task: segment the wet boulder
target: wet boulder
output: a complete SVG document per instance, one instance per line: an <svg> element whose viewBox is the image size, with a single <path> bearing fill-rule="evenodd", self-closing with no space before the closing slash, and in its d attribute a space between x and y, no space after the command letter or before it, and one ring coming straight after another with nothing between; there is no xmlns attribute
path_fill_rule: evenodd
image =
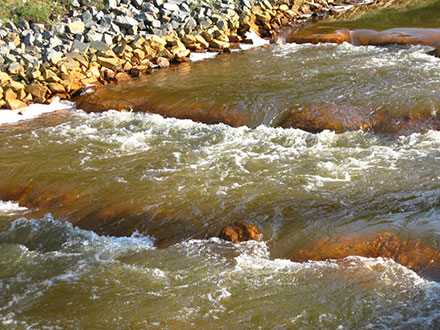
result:
<svg viewBox="0 0 440 330"><path fill-rule="evenodd" d="M359 256L373 258L379 257L392 259L398 263L424 276L434 279L440 279L440 252L430 246L423 243L421 239L403 240L392 233L386 232L377 234L357 235L322 239L309 249L300 249L288 257L294 262L303 262L311 260L320 261L330 259L341 259L350 256Z"/></svg>
<svg viewBox="0 0 440 330"><path fill-rule="evenodd" d="M347 30L325 31L310 29L288 33L285 38L287 43L296 43L300 44L305 43L340 43L347 42L357 46L386 46L394 44L409 45L421 45L437 47L440 46L440 29L406 28L396 28L378 32L373 30L365 29L354 30L352 31Z"/></svg>
<svg viewBox="0 0 440 330"><path fill-rule="evenodd" d="M233 243L237 243L251 240L260 241L260 235L258 229L254 226L248 224L244 222L239 223L234 223L230 225L223 227L219 234L219 238L229 241Z"/></svg>

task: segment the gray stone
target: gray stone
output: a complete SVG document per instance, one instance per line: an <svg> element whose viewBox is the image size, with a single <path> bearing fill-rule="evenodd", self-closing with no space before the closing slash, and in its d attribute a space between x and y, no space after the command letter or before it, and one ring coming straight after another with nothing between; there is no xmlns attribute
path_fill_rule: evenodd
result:
<svg viewBox="0 0 440 330"><path fill-rule="evenodd" d="M204 18L199 19L199 24L202 30L204 30L208 28L212 25L212 21L207 17L202 17Z"/></svg>
<svg viewBox="0 0 440 330"><path fill-rule="evenodd" d="M78 1L79 0L72 0L70 4L71 4L72 7L76 8L80 8L81 5L80 4Z"/></svg>
<svg viewBox="0 0 440 330"><path fill-rule="evenodd" d="M186 20L184 19L190 15L186 12L179 10L175 12L173 12L171 16L172 20L176 21L180 23L182 23Z"/></svg>
<svg viewBox="0 0 440 330"><path fill-rule="evenodd" d="M115 9L118 5L118 1L116 0L105 0L105 5L110 9Z"/></svg>
<svg viewBox="0 0 440 330"><path fill-rule="evenodd" d="M187 3L182 3L180 6L181 10L185 11L189 13L191 12L191 10Z"/></svg>
<svg viewBox="0 0 440 330"><path fill-rule="evenodd" d="M129 12L127 12L127 15L131 17L136 15L140 14L140 11L135 7L130 4L128 4L127 8Z"/></svg>
<svg viewBox="0 0 440 330"><path fill-rule="evenodd" d="M224 31L225 31L229 29L228 23L224 20L219 20L216 25L219 29L219 30Z"/></svg>
<svg viewBox="0 0 440 330"><path fill-rule="evenodd" d="M81 18L85 25L90 24L92 21L93 23L93 17L91 13L89 12L91 11L86 11L82 13Z"/></svg>
<svg viewBox="0 0 440 330"><path fill-rule="evenodd" d="M104 11L99 11L94 17L95 21L99 22L105 15L103 12Z"/></svg>
<svg viewBox="0 0 440 330"><path fill-rule="evenodd" d="M53 65L55 65L62 60L63 56L63 53L58 51L50 50L48 50L46 56L47 61Z"/></svg>
<svg viewBox="0 0 440 330"><path fill-rule="evenodd" d="M48 46L48 42L47 41L43 39L41 34L39 34L35 36L35 38L34 45L39 48L44 48Z"/></svg>
<svg viewBox="0 0 440 330"><path fill-rule="evenodd" d="M114 56L114 54L110 47L104 42L100 41L93 41L89 43L89 49L93 52L98 52L99 54L99 56Z"/></svg>
<svg viewBox="0 0 440 330"><path fill-rule="evenodd" d="M117 25L113 23L112 24L110 30L110 32L112 32L116 34L120 34L121 32L121 31L118 25Z"/></svg>
<svg viewBox="0 0 440 330"><path fill-rule="evenodd" d="M14 75L18 74L21 68L21 65L17 62L13 62L9 64L8 67L7 67L10 74Z"/></svg>
<svg viewBox="0 0 440 330"><path fill-rule="evenodd" d="M109 16L111 15L105 15L100 21L100 25L107 29L110 29L112 25L113 22L111 17Z"/></svg>
<svg viewBox="0 0 440 330"><path fill-rule="evenodd" d="M71 47L70 52L74 52L85 53L87 52L89 48L89 44L76 40L75 39Z"/></svg>
<svg viewBox="0 0 440 330"><path fill-rule="evenodd" d="M151 22L151 26L154 28L160 28L161 24L162 23L158 20L153 20L153 22Z"/></svg>
<svg viewBox="0 0 440 330"><path fill-rule="evenodd" d="M197 24L197 23L192 17L188 19L186 23L186 27L192 30L196 28Z"/></svg>
<svg viewBox="0 0 440 330"><path fill-rule="evenodd" d="M243 7L246 7L251 8L252 6L251 2L248 0L241 0L241 3Z"/></svg>
<svg viewBox="0 0 440 330"><path fill-rule="evenodd" d="M33 31L29 30L22 32L22 36L24 36L24 37L23 41L25 45L29 46L34 44L35 39Z"/></svg>
<svg viewBox="0 0 440 330"><path fill-rule="evenodd" d="M180 23L176 21L173 21L171 22L172 30L178 30L182 28L182 24L180 24Z"/></svg>
<svg viewBox="0 0 440 330"><path fill-rule="evenodd" d="M31 25L32 30L36 32L41 34L45 32L46 30L43 24L33 23Z"/></svg>
<svg viewBox="0 0 440 330"><path fill-rule="evenodd" d="M0 47L0 55L4 56L8 54L9 54L10 50L10 47L6 44L1 44Z"/></svg>
<svg viewBox="0 0 440 330"><path fill-rule="evenodd" d="M11 50L11 53L7 55L4 56L4 60L6 64L17 62L17 58L16 56L22 55L20 54L16 51ZM15 55L13 54L14 52L15 54Z"/></svg>
<svg viewBox="0 0 440 330"><path fill-rule="evenodd" d="M83 34L79 33L77 33L76 35L75 33L74 40L78 40L79 41L84 42L85 38L85 36Z"/></svg>
<svg viewBox="0 0 440 330"><path fill-rule="evenodd" d="M136 16L136 17L138 20L146 22L148 24L149 24L155 20L156 20L156 18L154 14L152 14L144 12Z"/></svg>
<svg viewBox="0 0 440 330"><path fill-rule="evenodd" d="M130 29L131 27L136 26L139 24L137 20L131 17L127 16L117 16L115 22L118 26L126 29Z"/></svg>
<svg viewBox="0 0 440 330"><path fill-rule="evenodd" d="M157 14L159 13L159 9L151 3L147 2L148 3L144 3L141 8L143 12L148 12L152 13Z"/></svg>
<svg viewBox="0 0 440 330"><path fill-rule="evenodd" d="M17 26L22 30L29 30L30 28L30 26L28 22L24 20L22 20L18 22Z"/></svg>
<svg viewBox="0 0 440 330"><path fill-rule="evenodd" d="M112 36L109 34L104 34L103 38L103 42L104 42L108 45L112 45L113 43L113 36Z"/></svg>
<svg viewBox="0 0 440 330"><path fill-rule="evenodd" d="M63 45L63 41L58 38L59 37L53 36L49 39L49 44L51 48L55 48L55 47Z"/></svg>
<svg viewBox="0 0 440 330"><path fill-rule="evenodd" d="M180 8L177 4L171 3L164 3L163 6L164 9L167 10L171 12L179 11L180 9Z"/></svg>
<svg viewBox="0 0 440 330"><path fill-rule="evenodd" d="M49 40L52 36L52 34L50 32L46 31L42 33L42 35L44 39Z"/></svg>
<svg viewBox="0 0 440 330"><path fill-rule="evenodd" d="M103 38L103 34L96 31L97 30L91 29L86 35L86 37L87 41L91 42L92 41L102 41Z"/></svg>
<svg viewBox="0 0 440 330"><path fill-rule="evenodd" d="M9 29L13 32L18 32L18 30L14 23L12 22L8 22L8 24L7 22L5 26L8 30Z"/></svg>
<svg viewBox="0 0 440 330"><path fill-rule="evenodd" d="M127 33L131 35L137 35L138 31L138 26L134 26L130 27L128 30L127 28Z"/></svg>
<svg viewBox="0 0 440 330"><path fill-rule="evenodd" d="M140 8L142 6L143 2L143 0L132 0L133 7L134 6L138 8Z"/></svg>
<svg viewBox="0 0 440 330"><path fill-rule="evenodd" d="M65 25L61 25L61 24L59 25L55 25L52 29L53 32L60 35L65 33Z"/></svg>

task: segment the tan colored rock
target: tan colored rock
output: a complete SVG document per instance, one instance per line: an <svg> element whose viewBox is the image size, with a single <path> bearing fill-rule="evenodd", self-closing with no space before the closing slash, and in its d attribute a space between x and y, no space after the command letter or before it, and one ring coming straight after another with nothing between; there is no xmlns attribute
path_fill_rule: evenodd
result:
<svg viewBox="0 0 440 330"><path fill-rule="evenodd" d="M114 49L114 51L118 56L122 56L127 53L132 53L134 49L127 44L123 44L118 46L117 45Z"/></svg>
<svg viewBox="0 0 440 330"><path fill-rule="evenodd" d="M44 80L45 81L49 83L52 82L59 82L60 80L60 79L55 72L47 68L42 70L42 76Z"/></svg>
<svg viewBox="0 0 440 330"><path fill-rule="evenodd" d="M162 50L166 46L167 42L162 38L158 36L154 35L148 40L150 47L158 51Z"/></svg>
<svg viewBox="0 0 440 330"><path fill-rule="evenodd" d="M88 70L86 72L86 77L90 78L93 77L99 77L100 75L100 67L101 67L98 63L94 62L92 63L90 63L89 66Z"/></svg>
<svg viewBox="0 0 440 330"><path fill-rule="evenodd" d="M287 5L283 4L279 6L279 10L283 12L285 12L290 9L289 8Z"/></svg>
<svg viewBox="0 0 440 330"><path fill-rule="evenodd" d="M186 47L180 48L182 47L173 47L170 51L173 55L174 58L179 61L183 60L183 59L188 57L190 54L190 50L185 48Z"/></svg>
<svg viewBox="0 0 440 330"><path fill-rule="evenodd" d="M3 98L7 103L13 100L16 100L17 98L17 93L12 90L13 89L7 88L4 93Z"/></svg>
<svg viewBox="0 0 440 330"><path fill-rule="evenodd" d="M66 91L67 92L72 94L79 90L83 87L83 85L80 81L68 79L64 80L62 80L61 83L64 87Z"/></svg>
<svg viewBox="0 0 440 330"><path fill-rule="evenodd" d="M31 68L27 70L26 75L28 78L33 79L38 79L41 75L41 73L39 69L33 68Z"/></svg>
<svg viewBox="0 0 440 330"><path fill-rule="evenodd" d="M98 80L98 76L91 76L93 77L89 77L81 80L81 83L85 85L92 85L96 84Z"/></svg>
<svg viewBox="0 0 440 330"><path fill-rule="evenodd" d="M145 53L140 49L136 49L133 51L133 55L138 59L141 61L142 60L145 58Z"/></svg>
<svg viewBox="0 0 440 330"><path fill-rule="evenodd" d="M170 64L168 59L163 57L158 57L156 60L156 64L160 66L161 68L168 67L169 67Z"/></svg>
<svg viewBox="0 0 440 330"><path fill-rule="evenodd" d="M80 63L75 60L71 58L72 59L67 59L59 64L58 66L62 73L68 73L71 71L80 71Z"/></svg>
<svg viewBox="0 0 440 330"><path fill-rule="evenodd" d="M23 66L17 62L13 62L8 65L8 70L9 74L13 75L17 75L23 71Z"/></svg>
<svg viewBox="0 0 440 330"><path fill-rule="evenodd" d="M119 81L123 81L130 80L131 78L131 76L125 72L119 72L115 75L115 79L119 82Z"/></svg>
<svg viewBox="0 0 440 330"><path fill-rule="evenodd" d="M78 33L82 34L83 33L85 28L85 24L81 21L80 20L76 21L66 25L67 30L71 33L74 34Z"/></svg>
<svg viewBox="0 0 440 330"><path fill-rule="evenodd" d="M196 35L195 38L198 43L201 44L202 48L206 48L205 49L209 47L209 43L205 40L205 38L200 35Z"/></svg>
<svg viewBox="0 0 440 330"><path fill-rule="evenodd" d="M89 62L86 55L74 52L70 52L65 55L66 56L66 60L69 61L73 60L78 62L79 64L85 68L87 68L89 64Z"/></svg>
<svg viewBox="0 0 440 330"><path fill-rule="evenodd" d="M12 110L22 109L23 108L27 107L27 104L25 102L15 99L16 100L11 100L7 102L7 106Z"/></svg>
<svg viewBox="0 0 440 330"><path fill-rule="evenodd" d="M157 57L167 58L168 60L172 60L174 56L173 55L170 51L164 48L163 50L162 48L162 50L158 52Z"/></svg>
<svg viewBox="0 0 440 330"><path fill-rule="evenodd" d="M133 41L130 45L131 48L136 49L142 49L144 45L146 42L145 38L141 37Z"/></svg>
<svg viewBox="0 0 440 330"><path fill-rule="evenodd" d="M26 97L26 91L25 93L24 89L20 89L22 90L17 91L17 99L22 100Z"/></svg>
<svg viewBox="0 0 440 330"><path fill-rule="evenodd" d="M35 82L31 84L26 86L25 89L26 92L32 94L35 98L44 99L48 91L48 88L45 86L37 82Z"/></svg>
<svg viewBox="0 0 440 330"><path fill-rule="evenodd" d="M210 47L216 49L225 49L230 47L230 43L228 42L221 41L219 40L213 39L209 44Z"/></svg>
<svg viewBox="0 0 440 330"><path fill-rule="evenodd" d="M182 39L182 41L185 45L186 46L195 44L197 41L195 37L196 36L188 35L184 35Z"/></svg>
<svg viewBox="0 0 440 330"><path fill-rule="evenodd" d="M133 67L133 66L128 60L123 66L123 70L126 71L130 71Z"/></svg>
<svg viewBox="0 0 440 330"><path fill-rule="evenodd" d="M52 93L64 93L65 91L65 89L63 85L59 83L49 83L48 86Z"/></svg>
<svg viewBox="0 0 440 330"><path fill-rule="evenodd" d="M32 94L28 93L22 100L22 101L27 103L28 104L32 103L33 102L33 98Z"/></svg>
<svg viewBox="0 0 440 330"><path fill-rule="evenodd" d="M97 61L99 64L105 67L110 69L118 65L119 65L120 60L117 57L111 58L102 57L98 56Z"/></svg>
<svg viewBox="0 0 440 330"><path fill-rule="evenodd" d="M11 81L6 84L6 88L11 88L14 92L18 93L20 90L24 90L25 87L24 84L21 83L16 81Z"/></svg>
<svg viewBox="0 0 440 330"><path fill-rule="evenodd" d="M2 85L11 80L11 78L6 72L0 71L0 85Z"/></svg>
<svg viewBox="0 0 440 330"><path fill-rule="evenodd" d="M169 38L165 40L167 40L167 44L166 47L168 48L172 48L176 47L183 48L185 47L183 43L178 38L174 37Z"/></svg>
<svg viewBox="0 0 440 330"><path fill-rule="evenodd" d="M210 33L206 31L205 31L201 33L201 35L204 39L205 41L209 43L211 41L214 39L214 36Z"/></svg>
<svg viewBox="0 0 440 330"><path fill-rule="evenodd" d="M145 57L150 60L153 60L156 56L156 54L157 52L147 44L145 44L143 49L145 54Z"/></svg>

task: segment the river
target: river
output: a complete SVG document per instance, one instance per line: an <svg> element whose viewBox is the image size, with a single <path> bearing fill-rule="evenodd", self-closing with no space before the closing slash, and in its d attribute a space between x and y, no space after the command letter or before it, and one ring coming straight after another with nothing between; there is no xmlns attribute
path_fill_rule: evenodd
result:
<svg viewBox="0 0 440 330"><path fill-rule="evenodd" d="M55 328L168 329L436 329L440 328L440 284L390 259L353 256L338 260L293 262L286 258L296 250L310 247L322 238L392 232L404 241L417 239L440 251L440 135L437 124L440 95L440 59L426 54L433 47L416 45L358 46L343 44L288 44L257 48L164 69L140 79L106 87L103 101L98 91L90 97L103 109L138 107L138 111L63 111L0 127L0 327L7 329ZM439 2L407 12L387 13L370 27L379 30L397 27L440 28L440 14L432 13ZM245 221L258 227L264 240L235 244L215 238L222 227L236 221ZM323 118L323 122L292 127L291 115L314 112ZM349 28L368 28L365 18L355 22L330 23ZM380 126L365 126L378 111L383 121Z"/></svg>

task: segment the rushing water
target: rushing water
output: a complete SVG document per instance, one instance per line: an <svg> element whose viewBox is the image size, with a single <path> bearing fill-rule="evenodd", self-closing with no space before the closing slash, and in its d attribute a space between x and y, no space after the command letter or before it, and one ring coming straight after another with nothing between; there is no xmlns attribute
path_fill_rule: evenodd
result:
<svg viewBox="0 0 440 330"><path fill-rule="evenodd" d="M435 119L440 100L440 59L426 55L427 46L355 47L347 44L280 45L243 52L160 71L141 80L110 87L115 103L120 98L125 102L142 91L157 104L182 104L225 111L223 118L239 118L235 125L207 124L141 112L111 111L100 113L66 111L15 124L0 126L0 241L0 327L8 329L37 328L157 328L180 329L196 328L359 329L438 329L440 325L440 285L389 259L350 257L344 259L298 263L285 259L296 250L309 247L322 238L358 234L393 232L403 240L420 238L425 244L440 251L440 132L417 122L402 135L378 134L356 130L339 134L328 130L317 133L280 127L288 114L313 107L375 110L386 107L393 128L404 114L424 113ZM245 221L260 228L264 242L230 243L214 238L222 227L235 221Z"/></svg>

